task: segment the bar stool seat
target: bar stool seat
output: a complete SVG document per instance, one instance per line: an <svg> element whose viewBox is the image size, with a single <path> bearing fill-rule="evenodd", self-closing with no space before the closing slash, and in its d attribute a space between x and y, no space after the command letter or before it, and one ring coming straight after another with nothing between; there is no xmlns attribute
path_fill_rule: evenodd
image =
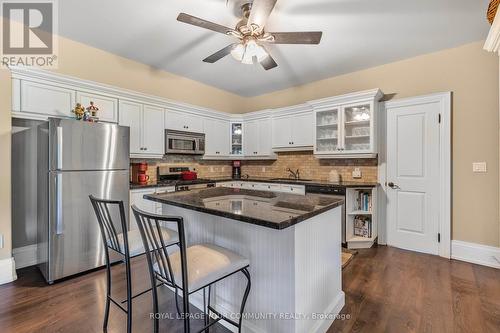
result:
<svg viewBox="0 0 500 333"><path fill-rule="evenodd" d="M234 252L219 246L211 244L199 244L191 246L186 249L188 278L188 287L189 293L196 291L250 265L249 260ZM180 250L170 254L170 261L175 281L179 288L183 288L183 286L178 284L182 279ZM156 262L153 267L156 273L167 279L165 272L163 273Z"/></svg>
<svg viewBox="0 0 500 333"><path fill-rule="evenodd" d="M129 231L127 233L128 238L129 254L132 257L144 254L145 250L139 228ZM166 247L179 242L179 238L177 232L171 229L164 227L160 227L161 233ZM120 249L125 249L123 233L119 233L117 236L118 242L120 246ZM107 239L108 246L111 246L111 239Z"/></svg>

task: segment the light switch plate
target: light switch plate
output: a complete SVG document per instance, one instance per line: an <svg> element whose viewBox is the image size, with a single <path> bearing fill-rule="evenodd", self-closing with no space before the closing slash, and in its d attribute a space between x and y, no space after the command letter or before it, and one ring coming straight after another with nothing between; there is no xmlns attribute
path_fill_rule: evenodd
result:
<svg viewBox="0 0 500 333"><path fill-rule="evenodd" d="M0 234L0 248L1 250L4 246L4 238L3 234Z"/></svg>
<svg viewBox="0 0 500 333"><path fill-rule="evenodd" d="M486 162L473 162L473 172L476 173L486 173L487 171L487 166Z"/></svg>
<svg viewBox="0 0 500 333"><path fill-rule="evenodd" d="M352 173L352 177L354 178L358 178L358 179L362 177L362 173L360 169L361 168L355 168Z"/></svg>

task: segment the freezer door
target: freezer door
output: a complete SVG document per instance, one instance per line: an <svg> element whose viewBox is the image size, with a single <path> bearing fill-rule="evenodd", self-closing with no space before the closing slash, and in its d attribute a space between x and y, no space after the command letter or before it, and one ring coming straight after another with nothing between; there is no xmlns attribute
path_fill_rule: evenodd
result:
<svg viewBox="0 0 500 333"><path fill-rule="evenodd" d="M49 118L49 170L106 170L129 169L129 128L114 124L100 123L92 123L68 119L63 119Z"/></svg>
<svg viewBox="0 0 500 333"><path fill-rule="evenodd" d="M104 265L104 249L97 220L88 196L91 194L99 198L123 200L128 222L129 190L129 171L118 171L49 172L49 212L48 277L46 277L49 282L82 272ZM112 212L117 232L121 232L121 228L118 210Z"/></svg>

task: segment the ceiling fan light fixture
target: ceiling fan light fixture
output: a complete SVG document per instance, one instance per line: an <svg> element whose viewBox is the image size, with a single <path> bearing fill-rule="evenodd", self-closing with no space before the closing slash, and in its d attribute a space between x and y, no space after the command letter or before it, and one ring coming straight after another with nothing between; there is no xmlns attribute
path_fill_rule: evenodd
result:
<svg viewBox="0 0 500 333"><path fill-rule="evenodd" d="M244 64L253 64L255 57L257 62L260 62L266 58L268 54L264 48L260 45L253 39L251 39L234 47L231 54L235 59Z"/></svg>

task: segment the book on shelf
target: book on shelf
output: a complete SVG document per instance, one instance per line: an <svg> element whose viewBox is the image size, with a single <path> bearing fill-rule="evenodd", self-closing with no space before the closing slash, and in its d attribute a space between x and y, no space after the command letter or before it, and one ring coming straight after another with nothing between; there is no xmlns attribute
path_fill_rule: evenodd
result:
<svg viewBox="0 0 500 333"><path fill-rule="evenodd" d="M371 238L372 237L371 222L371 218L366 216L358 216L358 215L354 217L353 225L354 227L353 233L355 237L356 236L367 238Z"/></svg>
<svg viewBox="0 0 500 333"><path fill-rule="evenodd" d="M361 211L372 211L372 196L370 192L359 191L356 200L357 209Z"/></svg>

